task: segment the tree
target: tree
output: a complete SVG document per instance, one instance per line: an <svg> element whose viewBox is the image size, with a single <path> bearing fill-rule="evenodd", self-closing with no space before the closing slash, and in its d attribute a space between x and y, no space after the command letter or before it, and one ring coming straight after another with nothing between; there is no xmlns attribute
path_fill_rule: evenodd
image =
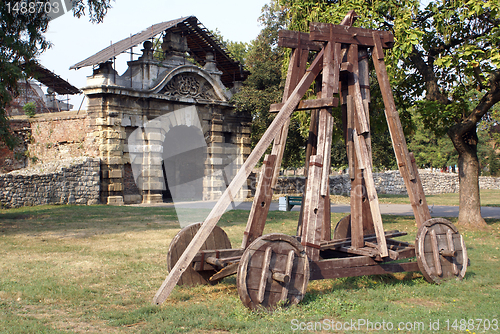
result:
<svg viewBox="0 0 500 334"><path fill-rule="evenodd" d="M281 102L284 82L283 69L283 62L286 56L284 50L277 47L278 37L278 31L285 28L285 19L284 14L276 1L272 1L269 5L264 6L260 20L264 27L255 40L252 41L245 59L245 63L251 74L244 84L240 92L233 97L233 101L239 111L246 111L252 113L252 126L251 143L254 147L273 120L274 115L269 113L269 106L274 103ZM304 123L304 118L296 113L291 120L287 142L282 163L282 167L299 167L303 161L305 140L303 135Z"/></svg>
<svg viewBox="0 0 500 334"><path fill-rule="evenodd" d="M389 30L394 33L396 40L394 48L386 53L386 60L396 101L401 114L407 106L423 99L419 104L419 111L425 124L437 135L447 133L458 154L460 189L460 206L459 223L480 227L486 225L480 214L479 186L478 182L479 164L477 153L477 124L500 99L500 53L498 40L500 36L500 3L496 0L473 0L465 1L437 0L429 4L425 9L421 9L418 1L411 0L399 1L371 1L367 0L327 1L281 0L281 4L287 7L292 29L307 31L309 22L316 21L338 23L348 10L354 9L360 16L357 24L362 27ZM472 94L473 88L477 88L477 95Z"/></svg>
<svg viewBox="0 0 500 334"><path fill-rule="evenodd" d="M405 73L411 77L410 81L425 83L425 99L420 108L425 123L432 127L436 133L446 131L458 153L458 160L460 191L460 204L459 223L480 227L486 224L480 212L479 181L480 166L478 156L478 144L477 125L500 99L500 46L498 42L500 35L500 2L494 1L471 0L467 2L451 1L438 1L430 3L425 9L420 11L413 21L413 26L421 35L419 43L414 46L409 56L403 61L407 67Z"/></svg>
<svg viewBox="0 0 500 334"><path fill-rule="evenodd" d="M11 150L17 142L9 129L9 124L5 109L13 98L18 94L17 81L32 75L31 67L36 58L50 46L44 35L48 27L50 18L45 11L29 10L29 6L19 10L14 10L14 6L7 6L3 1L0 6L0 138ZM73 13L77 18L87 14L84 12L88 9L88 15L91 22L98 23L102 21L110 5L110 0L75 0L73 4ZM37 1L47 4L48 0ZM37 2L30 0L27 4Z"/></svg>

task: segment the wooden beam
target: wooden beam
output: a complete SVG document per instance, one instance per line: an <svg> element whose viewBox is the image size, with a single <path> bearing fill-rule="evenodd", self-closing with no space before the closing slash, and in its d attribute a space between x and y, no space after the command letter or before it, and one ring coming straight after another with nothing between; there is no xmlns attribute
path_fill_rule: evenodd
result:
<svg viewBox="0 0 500 334"><path fill-rule="evenodd" d="M392 33L388 31L380 31L368 29L353 27L342 25L336 25L325 23L312 22L310 25L310 34L309 38L313 41L342 43L358 45L370 47L374 47L373 32L380 34L381 38L381 46L385 49L389 49L393 47L394 41L394 37Z"/></svg>
<svg viewBox="0 0 500 334"><path fill-rule="evenodd" d="M373 174L371 166L368 162L369 156L364 137L361 135L357 136L356 130L353 130L353 136L355 149L358 163L362 161L364 166L365 180L367 196L370 206L375 232L376 232L378 245L381 257L388 257L388 252L379 205L378 198L373 178Z"/></svg>
<svg viewBox="0 0 500 334"><path fill-rule="evenodd" d="M323 157L318 155L312 155L310 159L307 185L306 194L307 194L305 203L303 204L304 210L303 223L303 227L301 242L310 260L319 260L319 251L321 239L321 233L323 222L320 207L320 197L319 195L322 165Z"/></svg>
<svg viewBox="0 0 500 334"><path fill-rule="evenodd" d="M319 51L323 48L323 43L310 40L309 33L293 31L291 30L280 30L278 33L278 47L283 47L295 49L299 48L299 45L302 50Z"/></svg>
<svg viewBox="0 0 500 334"><path fill-rule="evenodd" d="M420 226L427 220L431 218L425 197L415 160L408 150L402 127L395 104L385 64L380 53L380 48L374 47L372 51L373 55L373 61L382 95L385 107L385 112L389 130L399 170L404 181L416 220L418 226ZM380 44L380 38L378 34L373 33L374 44Z"/></svg>
<svg viewBox="0 0 500 334"><path fill-rule="evenodd" d="M304 74L306 70L309 51L303 52L300 39L299 41L299 47L292 50L291 58L289 63L286 81L282 99L283 103L288 99L291 93L298 83L300 79ZM276 157L273 179L270 186L274 189L276 187L287 138L290 119L287 119L278 134L275 138L273 143L272 154L277 156ZM302 35L298 34L299 38Z"/></svg>
<svg viewBox="0 0 500 334"><path fill-rule="evenodd" d="M325 108L330 108L338 106L338 97L331 97L329 98L325 98L306 100L302 100L297 106L296 110L307 110ZM269 112L274 113L278 112L283 107L284 103L271 104Z"/></svg>
<svg viewBox="0 0 500 334"><path fill-rule="evenodd" d="M264 162L261 168L260 176L251 210L248 219L246 228L244 233L241 247L245 249L256 239L262 235L265 225L266 219L268 214L269 208L273 193L271 186L272 178L273 178L276 159L276 155L266 155Z"/></svg>
<svg viewBox="0 0 500 334"><path fill-rule="evenodd" d="M417 262L393 263L369 265L352 266L351 263L355 261L351 258L344 259L324 260L310 263L310 280L329 279L344 277L351 277L369 275L380 275L401 272L415 272L420 271ZM345 261L346 263L343 267L341 261ZM371 259L368 257L359 257L364 260L366 258Z"/></svg>
<svg viewBox="0 0 500 334"><path fill-rule="evenodd" d="M211 232L230 203L230 194L237 193L247 179L252 170L273 140L276 134L282 127L285 122L289 118L300 101L322 69L323 51L320 51L311 65L281 110L276 116L254 149L231 182L226 190L216 204L184 252L170 272L155 295L153 303L157 305L163 303L173 290L182 274L190 264L197 253Z"/></svg>

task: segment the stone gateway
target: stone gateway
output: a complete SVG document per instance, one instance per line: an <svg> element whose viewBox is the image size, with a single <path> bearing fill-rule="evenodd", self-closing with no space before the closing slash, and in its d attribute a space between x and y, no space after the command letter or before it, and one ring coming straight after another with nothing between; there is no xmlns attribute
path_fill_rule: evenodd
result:
<svg viewBox="0 0 500 334"><path fill-rule="evenodd" d="M248 74L242 68L195 17L188 17L155 25L142 32L116 43L72 67L94 66L94 71L83 90L88 99L88 114L93 122L99 145L98 155L101 160L101 202L110 204L133 203L155 203L170 199L177 200L211 200L219 197L250 152L250 114L236 113L230 99ZM128 62L128 68L121 76L116 72L112 60L116 54L131 48L139 43L143 46L140 58ZM247 195L244 190L235 196L243 197ZM163 34L159 39L152 39L154 34ZM154 43L161 44L161 53Z"/></svg>

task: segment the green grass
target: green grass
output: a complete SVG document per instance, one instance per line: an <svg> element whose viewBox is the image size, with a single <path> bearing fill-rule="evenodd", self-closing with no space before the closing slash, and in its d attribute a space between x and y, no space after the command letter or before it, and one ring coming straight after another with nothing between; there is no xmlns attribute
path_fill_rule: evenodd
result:
<svg viewBox="0 0 500 334"><path fill-rule="evenodd" d="M429 321L440 321L441 333L451 332L444 329L446 319L500 319L500 221L488 220L490 231L462 230L472 264L462 282L447 282L438 286L427 283L419 273L356 277L310 282L306 298L297 305L270 313L249 311L240 303L234 275L216 286L200 286L193 288L176 287L173 293L161 307L151 306L152 298L167 274L166 257L169 243L180 229L173 208L116 207L108 206L40 206L0 211L0 333L289 333L294 322L338 321L347 322L360 319L397 323L424 322L428 333ZM239 247L249 211L230 211L223 216L219 224L228 234L234 248ZM294 234L298 213L272 211L269 215L265 233L276 232ZM407 217L383 216L386 230L398 229L409 233L401 240L412 241L416 232L415 221ZM332 221L339 221L343 214L332 214ZM346 333L367 332L360 329ZM337 331L323 330L323 334Z"/></svg>
<svg viewBox="0 0 500 334"><path fill-rule="evenodd" d="M459 193L444 193L446 194L430 195L426 195L426 200L429 205L448 206L459 206ZM481 206L491 206L500 207L500 190L492 189L484 189L480 191ZM408 196L398 195L379 194L378 196L381 203L388 204L410 204Z"/></svg>

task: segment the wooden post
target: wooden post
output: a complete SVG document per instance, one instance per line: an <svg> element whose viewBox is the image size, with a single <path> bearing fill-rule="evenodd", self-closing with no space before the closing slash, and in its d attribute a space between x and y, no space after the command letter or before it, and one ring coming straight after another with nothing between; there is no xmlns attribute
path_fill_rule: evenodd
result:
<svg viewBox="0 0 500 334"><path fill-rule="evenodd" d="M307 186L306 193L312 195L306 197L305 203L303 204L304 208L303 227L301 243L305 248L306 253L311 261L315 261L319 260L319 253L321 237L321 232L323 224L322 216L320 210L321 201L319 199L320 182L323 157L318 155L313 155L310 160Z"/></svg>
<svg viewBox="0 0 500 334"><path fill-rule="evenodd" d="M266 155L261 170L259 180L252 207L249 216L245 232L244 233L242 244L242 248L246 249L250 243L262 235L269 209L269 205L271 201L273 192L271 187L272 177L273 179L276 157L275 155Z"/></svg>
<svg viewBox="0 0 500 334"><path fill-rule="evenodd" d="M174 288L182 274L190 264L230 203L230 194L237 192L246 181L250 173L285 122L291 115L304 95L322 69L323 51L320 51L311 65L289 98L261 138L260 140L214 207L184 252L170 272L156 294L153 300L154 304L158 305L164 302L168 297Z"/></svg>

